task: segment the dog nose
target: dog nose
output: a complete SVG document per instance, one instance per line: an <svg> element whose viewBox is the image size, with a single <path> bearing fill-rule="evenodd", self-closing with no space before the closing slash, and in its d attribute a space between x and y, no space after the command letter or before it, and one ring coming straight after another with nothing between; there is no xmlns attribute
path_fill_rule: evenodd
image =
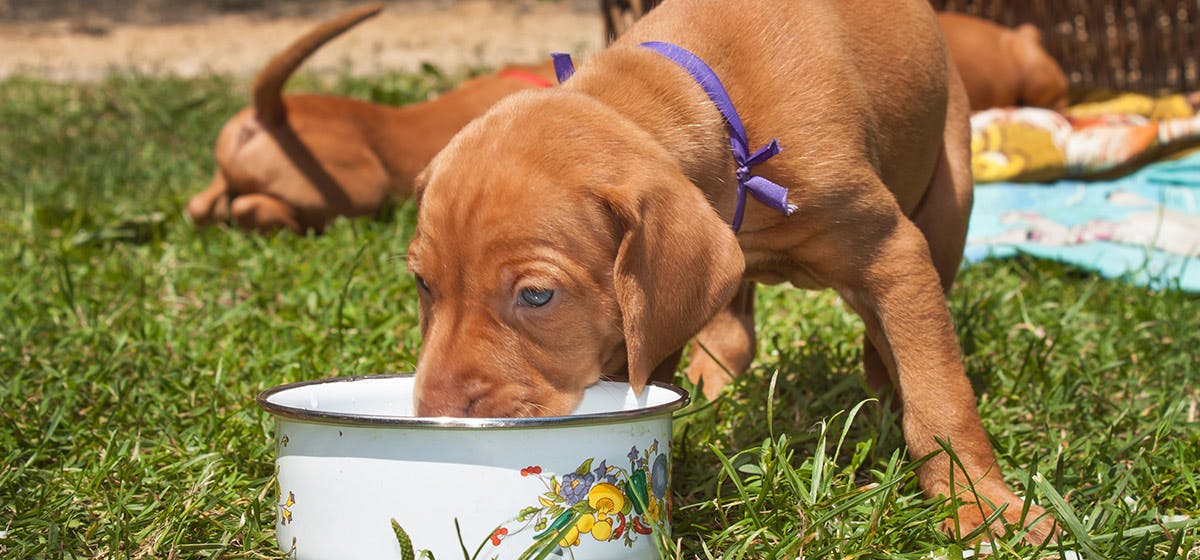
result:
<svg viewBox="0 0 1200 560"><path fill-rule="evenodd" d="M435 379L427 379L419 381L414 395L416 415L424 417L465 417L482 416L480 402L487 391L480 382L457 376L438 373Z"/></svg>
<svg viewBox="0 0 1200 560"><path fill-rule="evenodd" d="M439 395L432 398L418 396L416 400L416 412L418 417L454 417L458 418L471 417L471 412L475 407L476 399L459 398L462 395Z"/></svg>

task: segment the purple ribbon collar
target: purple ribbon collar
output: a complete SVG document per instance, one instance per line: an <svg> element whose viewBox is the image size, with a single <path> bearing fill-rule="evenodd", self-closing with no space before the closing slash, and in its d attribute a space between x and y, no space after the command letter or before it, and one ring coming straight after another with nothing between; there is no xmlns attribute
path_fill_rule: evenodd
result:
<svg viewBox="0 0 1200 560"><path fill-rule="evenodd" d="M758 165L782 151L775 138L754 152L750 151L747 134L740 118L727 92L713 70L698 57L681 47L666 42L647 42L640 45L662 55L676 63L689 73L705 91L726 120L734 159L738 166L736 173L738 182L737 203L733 219L732 227L735 232L740 229L748 192L764 204L789 216L798 209L795 205L788 203L786 188L765 178L750 173L750 167ZM574 66L569 54L553 53L552 57L559 82L563 82L574 74Z"/></svg>

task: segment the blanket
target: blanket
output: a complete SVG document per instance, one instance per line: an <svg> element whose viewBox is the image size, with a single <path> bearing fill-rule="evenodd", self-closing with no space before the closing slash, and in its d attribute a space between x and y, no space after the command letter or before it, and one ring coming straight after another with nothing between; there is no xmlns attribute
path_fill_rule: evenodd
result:
<svg viewBox="0 0 1200 560"><path fill-rule="evenodd" d="M1179 159L1155 162L1121 178L1096 181L1060 180L1050 184L1000 183L977 185L965 256L967 262L1022 253L1071 263L1096 271L1107 277L1121 277L1152 288L1178 287L1190 291L1200 291L1200 152Z"/></svg>
<svg viewBox="0 0 1200 560"><path fill-rule="evenodd" d="M1124 94L1102 101L1075 105L1060 113L1051 110L1029 107L994 109L978 112L971 116L972 140L972 167L976 182L1014 181L1052 181L1064 178L1095 177L1134 166L1177 148L1200 142L1200 117L1195 109L1200 103L1200 94L1155 97L1133 94Z"/></svg>

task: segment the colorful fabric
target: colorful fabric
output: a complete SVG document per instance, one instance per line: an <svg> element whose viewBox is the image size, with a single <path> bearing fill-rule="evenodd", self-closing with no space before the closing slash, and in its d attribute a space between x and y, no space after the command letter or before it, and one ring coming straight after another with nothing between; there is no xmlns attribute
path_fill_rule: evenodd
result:
<svg viewBox="0 0 1200 560"><path fill-rule="evenodd" d="M1177 287L1190 291L1200 291L1200 152L1179 159L1153 163L1121 178L1097 181L1061 180L1051 184L997 183L977 186L965 254L967 263L1021 253L1070 263L1093 270L1107 277L1119 277L1154 288Z"/></svg>
<svg viewBox="0 0 1200 560"><path fill-rule="evenodd" d="M1093 177L1150 160L1171 148L1200 139L1200 117L1194 109L1195 96L1178 95L1156 98L1133 94L1124 94L1105 101L1073 106L1061 114L1052 110L1028 107L993 109L972 114L972 169L977 183L1004 181L1051 181L1063 178Z"/></svg>

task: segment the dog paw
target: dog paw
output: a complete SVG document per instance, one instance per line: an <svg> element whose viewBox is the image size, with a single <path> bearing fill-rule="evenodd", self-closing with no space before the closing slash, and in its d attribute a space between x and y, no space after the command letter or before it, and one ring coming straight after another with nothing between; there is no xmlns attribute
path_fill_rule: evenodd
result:
<svg viewBox="0 0 1200 560"><path fill-rule="evenodd" d="M960 506L955 516L942 522L942 530L949 534L960 537L975 534L971 540L976 541L998 539L1012 532L1024 533L1022 541L1035 546L1057 541L1059 531L1056 520L1042 508L1036 505L1029 504L1027 512L1022 516L1022 510L1025 506L1022 500L1014 495L1007 499L971 501ZM1004 508L1001 516L993 520L987 530L977 531L999 506ZM997 505L992 507L988 502Z"/></svg>

